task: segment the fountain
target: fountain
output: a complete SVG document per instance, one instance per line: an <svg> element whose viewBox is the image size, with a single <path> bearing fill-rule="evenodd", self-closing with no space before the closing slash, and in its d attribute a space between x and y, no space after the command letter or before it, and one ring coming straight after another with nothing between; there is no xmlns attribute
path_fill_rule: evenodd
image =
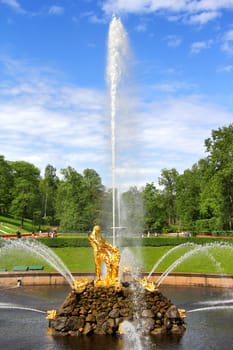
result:
<svg viewBox="0 0 233 350"><path fill-rule="evenodd" d="M118 276L120 259L120 255L118 247L112 245L101 237L100 226L95 226L92 233L89 237L90 243L94 250L94 254L96 270L96 279L89 283L87 279L82 279L74 281L73 290L69 294L62 305L59 310L49 310L47 317L49 321L50 332L55 335L73 335L71 336L96 334L101 335L112 335L116 334L121 335L125 329L129 329L129 324L124 322L130 322L131 330L135 328L139 335L160 334L171 334L169 333L183 334L186 328L184 320L186 316L184 310L179 309L158 290L154 284L146 279L134 279L130 282L122 282L118 280ZM101 262L105 263L107 267L106 275L101 280L100 266Z"/></svg>

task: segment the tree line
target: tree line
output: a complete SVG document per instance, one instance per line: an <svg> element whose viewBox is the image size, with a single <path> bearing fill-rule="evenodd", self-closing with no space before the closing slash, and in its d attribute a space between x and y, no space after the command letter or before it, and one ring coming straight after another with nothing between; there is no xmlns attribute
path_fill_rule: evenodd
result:
<svg viewBox="0 0 233 350"><path fill-rule="evenodd" d="M157 186L154 182L147 183L141 188L133 186L123 193L119 194L120 198L117 202L116 219L117 225L135 233L140 231L161 232L171 232L188 231L199 232L232 231L233 215L233 124L211 131L211 136L204 141L206 156L181 174L174 168L170 169L162 169ZM10 215L20 219L23 228L25 218L32 220L35 227L39 229L41 225L58 226L63 231L90 231L94 224L99 224L106 230L111 230L112 214L112 190L105 187L98 173L93 169L85 169L81 175L75 169L69 166L61 170L61 177L57 175L56 170L50 163L46 166L43 176L38 168L33 164L23 161L8 161L0 154L0 210L2 215Z"/></svg>

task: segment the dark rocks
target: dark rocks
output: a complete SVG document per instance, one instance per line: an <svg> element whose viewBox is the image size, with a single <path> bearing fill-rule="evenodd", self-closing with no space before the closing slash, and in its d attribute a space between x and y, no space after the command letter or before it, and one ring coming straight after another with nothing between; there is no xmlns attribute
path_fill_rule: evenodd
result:
<svg viewBox="0 0 233 350"><path fill-rule="evenodd" d="M109 317L115 319L119 317L120 316L120 312L119 309L115 309L117 308L113 309L109 314Z"/></svg>
<svg viewBox="0 0 233 350"><path fill-rule="evenodd" d="M119 328L121 323L126 320L134 323L138 329L140 329L142 334L146 335L151 334L158 335L156 334L170 333L183 334L185 327L184 319L180 317L179 311L175 305L157 290L153 292L143 289L139 283L136 282L125 284L120 288L114 288L114 286L99 287L95 287L93 283L89 283L83 291L78 293L73 291L69 294L61 307L57 312L55 320L50 320L50 326L53 334L70 335L85 335L96 334L109 335L119 333Z"/></svg>

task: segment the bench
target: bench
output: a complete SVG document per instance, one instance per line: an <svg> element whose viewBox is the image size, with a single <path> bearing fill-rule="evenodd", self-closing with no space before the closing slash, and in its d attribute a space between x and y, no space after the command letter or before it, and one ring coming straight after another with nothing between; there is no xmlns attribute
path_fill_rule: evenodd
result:
<svg viewBox="0 0 233 350"><path fill-rule="evenodd" d="M14 266L13 269L13 271L28 271L28 268L30 267L26 266Z"/></svg>
<svg viewBox="0 0 233 350"><path fill-rule="evenodd" d="M39 270L43 270L44 268L44 266L42 265L33 265L35 266L30 266L29 265L28 270L32 271Z"/></svg>

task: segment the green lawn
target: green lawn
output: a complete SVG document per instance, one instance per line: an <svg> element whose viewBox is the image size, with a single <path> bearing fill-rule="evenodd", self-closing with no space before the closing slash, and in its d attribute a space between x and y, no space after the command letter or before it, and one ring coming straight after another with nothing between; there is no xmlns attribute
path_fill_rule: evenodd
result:
<svg viewBox="0 0 233 350"><path fill-rule="evenodd" d="M209 249L209 253L204 252L200 252L186 259L175 268L174 271L185 272L216 273L226 273L233 274L233 248L220 247ZM70 270L72 272L94 272L94 267L93 252L92 248L54 248L53 250L62 260ZM7 270L12 271L13 267L17 265L36 265L41 264L45 266L45 271L52 271L54 270L49 264L33 255L29 254L28 252L10 249L8 252L0 254L0 268L7 268ZM145 271L150 272L158 259L172 248L167 246L165 247L151 247L131 248L135 256L135 260L139 258L139 264L144 272ZM176 249L163 260L156 270L157 271L161 272L167 269L171 264L182 256L187 252L193 248L190 247L180 247Z"/></svg>

